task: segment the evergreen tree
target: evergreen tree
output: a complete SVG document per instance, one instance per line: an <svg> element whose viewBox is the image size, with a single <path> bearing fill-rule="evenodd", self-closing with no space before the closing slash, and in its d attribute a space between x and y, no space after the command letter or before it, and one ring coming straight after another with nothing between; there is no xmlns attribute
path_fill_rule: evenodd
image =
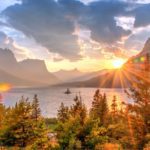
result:
<svg viewBox="0 0 150 150"><path fill-rule="evenodd" d="M106 119L107 119L108 111L107 98L105 92L104 95L103 95L101 100L100 103L101 107L100 112L100 117L102 125L105 125Z"/></svg>
<svg viewBox="0 0 150 150"><path fill-rule="evenodd" d="M58 112L59 125L57 129L56 128L58 141L60 145L60 149L68 150L68 149L72 150L73 149L81 149L82 145L83 145L84 137L82 136L85 136L81 134L81 132L85 124L87 116L87 113L85 105L82 103L82 99L77 96L76 96L74 100L74 104L70 107L69 108L64 106L62 103L61 106Z"/></svg>
<svg viewBox="0 0 150 150"><path fill-rule="evenodd" d="M93 118L97 117L98 113L99 113L100 101L102 97L101 93L100 93L99 89L97 90L96 91L94 95L94 97L92 103L91 113L89 114L91 114Z"/></svg>
<svg viewBox="0 0 150 150"><path fill-rule="evenodd" d="M111 115L112 121L113 123L117 123L119 118L118 114L119 116L118 111L117 105L118 107L117 102L116 96L114 96L112 101L111 108Z"/></svg>
<svg viewBox="0 0 150 150"><path fill-rule="evenodd" d="M148 81L143 78L135 76L136 80L130 90L126 91L127 95L128 93L129 98L133 99L133 105L132 103L128 105L128 110L129 108L130 115L132 118L132 124L134 131L135 134L134 135L139 149L142 149L145 143L145 138L150 132L150 85L149 81Z"/></svg>
<svg viewBox="0 0 150 150"><path fill-rule="evenodd" d="M34 118L37 122L38 120L39 119L41 115L41 111L39 105L39 101L37 95L34 95L32 105L32 114L33 120Z"/></svg>
<svg viewBox="0 0 150 150"><path fill-rule="evenodd" d="M24 99L24 97L23 96L19 102L20 103L16 103L15 108L10 109L8 113L6 114L4 130L3 139L3 143L9 145L17 145L23 147L25 147L32 137L32 130L31 113L31 107L29 101L28 103L28 99Z"/></svg>
<svg viewBox="0 0 150 150"><path fill-rule="evenodd" d="M74 103L72 107L71 105L70 111L70 115L71 113L72 117L75 117L79 116L81 124L84 124L85 121L87 116L87 111L85 105L84 105L80 96L76 96L74 100L75 104Z"/></svg>
<svg viewBox="0 0 150 150"><path fill-rule="evenodd" d="M108 110L107 99L105 94L103 95L101 94L99 90L96 90L92 104L92 107L90 111L90 114L93 119L99 119L100 121L100 125L104 125L107 117Z"/></svg>
<svg viewBox="0 0 150 150"><path fill-rule="evenodd" d="M0 103L0 146L2 146L2 141L1 137L2 139L1 135L3 131L2 132L3 129L5 116L6 114L6 109L3 104Z"/></svg>
<svg viewBox="0 0 150 150"><path fill-rule="evenodd" d="M100 122L99 120L93 120L92 118L88 118L88 119L85 124L82 130L82 132L81 132L84 139L83 144L84 149L88 149L91 150L95 149L97 144L101 144L101 145L108 142L108 138L109 138L107 135L107 128L103 127L104 126L99 126Z"/></svg>
<svg viewBox="0 0 150 150"><path fill-rule="evenodd" d="M38 146L42 147L44 144L44 142L48 142L47 139L47 132L44 123L45 122L41 119L33 118L33 112L35 109L35 107L32 108L32 104L26 99L23 96L20 101L17 103L16 103L15 107L9 108L6 113L2 129L0 130L2 131L0 135L1 139L2 145L7 146L11 146L26 147L30 145L35 145L33 144L38 143Z"/></svg>
<svg viewBox="0 0 150 150"><path fill-rule="evenodd" d="M0 130L3 124L4 119L5 117L6 109L4 105L0 103Z"/></svg>
<svg viewBox="0 0 150 150"><path fill-rule="evenodd" d="M111 107L113 116L116 116L117 112L117 101L116 96L114 96L112 102Z"/></svg>
<svg viewBox="0 0 150 150"><path fill-rule="evenodd" d="M69 108L66 106L64 106L64 103L61 103L60 107L58 111L57 116L58 120L64 123L65 121L69 119Z"/></svg>

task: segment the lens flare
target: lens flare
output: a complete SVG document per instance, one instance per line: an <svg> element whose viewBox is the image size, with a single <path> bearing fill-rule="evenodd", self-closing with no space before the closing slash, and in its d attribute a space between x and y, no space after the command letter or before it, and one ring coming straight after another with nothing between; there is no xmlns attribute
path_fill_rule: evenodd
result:
<svg viewBox="0 0 150 150"><path fill-rule="evenodd" d="M121 59L116 59L115 61L114 59L112 63L114 68L121 68L125 62L125 60Z"/></svg>
<svg viewBox="0 0 150 150"><path fill-rule="evenodd" d="M9 91L12 87L12 85L8 83L0 83L0 92L5 92Z"/></svg>

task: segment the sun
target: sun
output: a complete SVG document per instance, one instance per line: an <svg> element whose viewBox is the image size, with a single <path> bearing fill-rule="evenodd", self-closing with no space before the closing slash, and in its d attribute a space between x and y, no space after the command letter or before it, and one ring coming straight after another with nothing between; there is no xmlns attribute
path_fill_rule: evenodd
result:
<svg viewBox="0 0 150 150"><path fill-rule="evenodd" d="M113 60L112 64L114 68L118 69L122 67L125 62L125 60L121 59L115 59L117 60Z"/></svg>

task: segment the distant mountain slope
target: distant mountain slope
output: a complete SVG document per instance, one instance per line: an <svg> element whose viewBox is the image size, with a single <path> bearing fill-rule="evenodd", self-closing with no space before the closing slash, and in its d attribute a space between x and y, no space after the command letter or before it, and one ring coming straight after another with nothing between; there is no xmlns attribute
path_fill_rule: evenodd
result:
<svg viewBox="0 0 150 150"><path fill-rule="evenodd" d="M27 85L34 86L38 86L51 85L60 82L52 73L48 72L47 68L46 67L45 62L40 60L28 59L18 63L14 55L11 50L5 49L0 49L0 68L1 72L0 81L3 82L10 82L14 84L14 86L18 86L18 82L20 86L29 86Z"/></svg>
<svg viewBox="0 0 150 150"><path fill-rule="evenodd" d="M109 88L124 88L129 87L131 83L130 84L130 80L132 77L130 73L126 74L124 71L120 70L112 70L110 71L105 74L100 75L85 81L77 82L67 83L61 84L61 86L72 87L92 87Z"/></svg>
<svg viewBox="0 0 150 150"><path fill-rule="evenodd" d="M16 59L14 55L10 50L6 49L1 49L0 47L0 69L4 70L4 71L12 73L10 74L14 74L14 75L19 73L18 71L22 70L21 69L21 68L18 64Z"/></svg>
<svg viewBox="0 0 150 150"><path fill-rule="evenodd" d="M146 42L143 48L143 50L137 55L143 55L147 53L150 53L150 37Z"/></svg>
<svg viewBox="0 0 150 150"><path fill-rule="evenodd" d="M97 76L105 74L111 70L103 69L105 70L95 71L96 72L85 73L85 74L71 80L74 81L83 81L88 80L92 78L97 77Z"/></svg>
<svg viewBox="0 0 150 150"><path fill-rule="evenodd" d="M81 72L77 69L75 67L75 69L67 71L68 70L60 70L56 72L53 73L56 77L65 82L68 81L74 81L74 79L82 76L86 74L86 73Z"/></svg>
<svg viewBox="0 0 150 150"><path fill-rule="evenodd" d="M60 81L67 82L71 82L84 81L97 76L100 75L107 73L108 70L106 69L98 71L90 72L82 72L77 69L72 69L74 70L68 70L70 71L64 70L59 70L58 72L54 72L53 74L60 79L62 80Z"/></svg>
<svg viewBox="0 0 150 150"><path fill-rule="evenodd" d="M23 60L22 62L19 62L19 64L23 70L22 75L22 77L27 79L30 80L32 79L32 81L38 82L49 85L50 84L54 84L59 82L58 78L51 73L49 72L48 71L46 67L45 62L43 60L31 59L25 59L27 60Z"/></svg>
<svg viewBox="0 0 150 150"><path fill-rule="evenodd" d="M22 79L8 73L2 70L0 70L0 83L9 83L9 84L17 86L17 87L28 86L36 85L36 83Z"/></svg>

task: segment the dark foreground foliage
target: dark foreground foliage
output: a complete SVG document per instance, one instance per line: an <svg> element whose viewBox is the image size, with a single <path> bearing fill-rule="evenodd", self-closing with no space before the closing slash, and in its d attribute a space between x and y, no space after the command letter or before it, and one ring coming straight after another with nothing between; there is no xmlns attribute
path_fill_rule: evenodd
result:
<svg viewBox="0 0 150 150"><path fill-rule="evenodd" d="M64 105L62 102L59 109L57 118L43 118L39 107L39 103L37 95L35 95L32 102L29 101L23 97L21 99L14 107L6 108L0 103L0 146L5 149L13 148L16 149L39 150L144 150L142 149L149 150L150 148L150 84L139 79L130 90L126 91L127 95L134 101L132 103L118 102L117 97L114 96L111 102L107 102L107 96L98 90L94 93L91 109L88 111L81 98L80 95L75 97L73 105L69 107Z"/></svg>
<svg viewBox="0 0 150 150"><path fill-rule="evenodd" d="M0 116L1 114L0 121L0 146L9 148L10 147L15 147L14 149L22 148L26 147L28 149L45 149L50 148L49 140L47 134L48 136L48 131L45 125L44 118L42 118L38 100L37 95L35 95L32 103L23 97L20 100L14 107L5 108L1 103L0 108Z"/></svg>

